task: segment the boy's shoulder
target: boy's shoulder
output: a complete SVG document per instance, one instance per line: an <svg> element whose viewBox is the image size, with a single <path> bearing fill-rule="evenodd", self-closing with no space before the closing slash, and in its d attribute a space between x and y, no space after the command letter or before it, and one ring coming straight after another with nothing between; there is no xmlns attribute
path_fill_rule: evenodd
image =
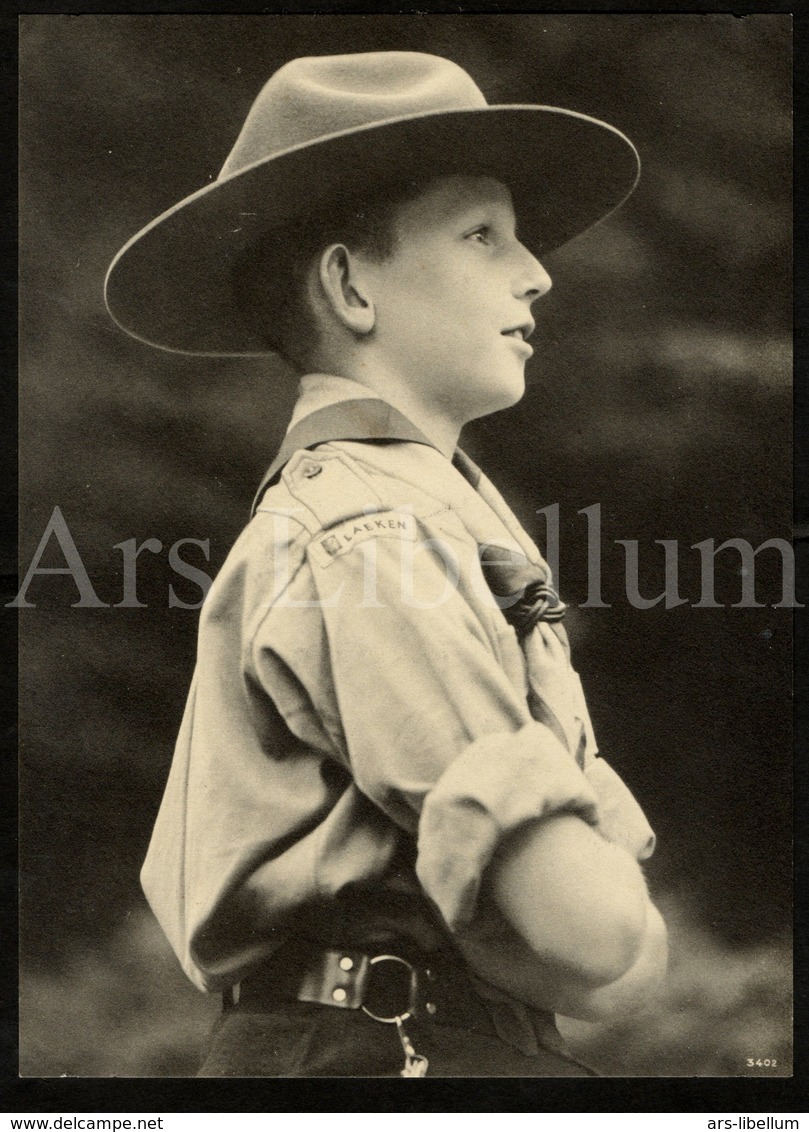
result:
<svg viewBox="0 0 809 1132"><path fill-rule="evenodd" d="M375 485L353 457L336 444L319 445L314 451L303 449L294 453L284 468L278 481L266 491L257 508L257 512L289 513L312 537L341 522L378 509L383 502L379 484Z"/></svg>
<svg viewBox="0 0 809 1132"><path fill-rule="evenodd" d="M277 482L267 489L256 508L256 514L288 515L312 538L344 522L387 510L407 510L416 518L432 514L446 506L435 494L434 451L412 442L380 445L348 441L333 441L319 446L314 450L299 450L290 458Z"/></svg>
<svg viewBox="0 0 809 1132"><path fill-rule="evenodd" d="M274 602L267 594L277 594L290 585L303 591L313 583L311 574L339 559L349 566L347 555L370 540L380 540L392 552L394 541L418 542L420 535L428 540L437 535L476 543L454 512L462 513L464 494L461 480L445 457L429 446L406 442L377 444L349 441L329 441L312 450L302 448L293 453L277 480L263 492L252 518L234 544L216 578L207 606L212 616L218 617L222 600L239 608L239 615L250 620L257 609L267 610Z"/></svg>
<svg viewBox="0 0 809 1132"><path fill-rule="evenodd" d="M346 555L371 539L416 541L418 521L446 510L446 503L436 498L429 487L432 463L424 446L412 444L378 445L335 441L294 452L277 480L267 488L217 574L205 604L203 622L234 616L242 619L247 635L290 586L303 601L315 582L312 574L338 559L347 562ZM417 471L423 483L413 484Z"/></svg>

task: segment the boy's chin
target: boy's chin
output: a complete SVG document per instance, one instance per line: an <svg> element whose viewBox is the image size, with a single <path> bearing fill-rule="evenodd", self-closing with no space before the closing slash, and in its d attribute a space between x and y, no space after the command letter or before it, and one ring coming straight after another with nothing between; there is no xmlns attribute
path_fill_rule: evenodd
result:
<svg viewBox="0 0 809 1132"><path fill-rule="evenodd" d="M526 388L524 374L503 381L498 388L492 391L491 397L487 399L489 404L479 415L483 416L509 408L515 405L522 399Z"/></svg>
<svg viewBox="0 0 809 1132"><path fill-rule="evenodd" d="M524 392L524 388L518 391L514 390L510 396L502 395L497 400L493 399L481 404L474 413L467 415L467 421L481 419L510 408L517 404L522 398Z"/></svg>

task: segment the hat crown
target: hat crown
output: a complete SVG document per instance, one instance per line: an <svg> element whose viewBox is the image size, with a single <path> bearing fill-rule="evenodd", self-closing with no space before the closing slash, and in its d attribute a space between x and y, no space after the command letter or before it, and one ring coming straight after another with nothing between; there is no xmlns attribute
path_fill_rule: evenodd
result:
<svg viewBox="0 0 809 1132"><path fill-rule="evenodd" d="M220 181L256 163L300 145L307 145L344 130L354 130L405 117L461 110L479 110L489 104L470 76L456 64L443 58L420 52L377 52L342 55L303 57L283 65L262 88L218 177Z"/></svg>

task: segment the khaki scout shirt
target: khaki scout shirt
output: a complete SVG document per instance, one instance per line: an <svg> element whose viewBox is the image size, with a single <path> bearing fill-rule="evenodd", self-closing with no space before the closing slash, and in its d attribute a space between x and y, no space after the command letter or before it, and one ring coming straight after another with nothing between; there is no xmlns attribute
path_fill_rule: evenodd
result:
<svg viewBox="0 0 809 1132"><path fill-rule="evenodd" d="M570 664L564 631L541 621L521 643L485 582L478 552L482 543L514 549L547 571L540 553L489 481L462 457L459 468L427 442L388 437L332 441L293 454L232 550L203 605L196 668L166 790L141 878L147 897L190 979L203 990L224 989L261 964L288 935L302 929L339 946L341 898L361 886L374 890L400 932L420 933L422 944L437 946L446 931L473 930L481 876L501 840L521 824L563 810L574 812L642 859L652 852L654 837L631 793L597 754L580 683ZM310 414L369 394L354 382L320 375L306 378L294 421L313 419ZM253 929L247 891L267 931Z"/></svg>

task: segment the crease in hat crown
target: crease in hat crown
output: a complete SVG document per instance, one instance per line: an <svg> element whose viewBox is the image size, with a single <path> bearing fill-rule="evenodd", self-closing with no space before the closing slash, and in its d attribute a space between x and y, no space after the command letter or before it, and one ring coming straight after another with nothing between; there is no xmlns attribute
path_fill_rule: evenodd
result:
<svg viewBox="0 0 809 1132"><path fill-rule="evenodd" d="M254 102L237 139L217 178L225 179L260 161L302 145L310 144L343 130L357 129L424 114L483 109L489 106L483 94L465 70L450 60L425 53L409 52L374 52L349 55L304 57L287 62L267 81Z"/></svg>

